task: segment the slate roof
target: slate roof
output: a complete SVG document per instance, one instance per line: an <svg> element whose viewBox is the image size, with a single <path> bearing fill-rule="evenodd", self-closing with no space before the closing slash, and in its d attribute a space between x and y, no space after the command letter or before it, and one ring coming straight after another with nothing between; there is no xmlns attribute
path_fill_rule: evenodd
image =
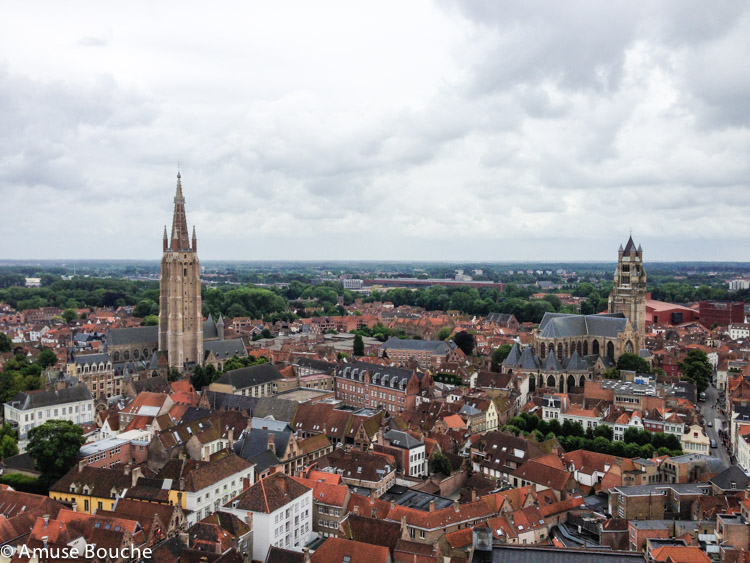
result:
<svg viewBox="0 0 750 563"><path fill-rule="evenodd" d="M98 353L96 354L77 355L74 360L75 364L80 366L96 364L97 365L101 363L105 365L109 362L109 358L108 354L104 353Z"/></svg>
<svg viewBox="0 0 750 563"><path fill-rule="evenodd" d="M257 428L253 427L249 432L245 431L240 439L235 442L234 447L234 453L244 459L250 461L254 461L254 457L268 450L268 444L269 434L273 434L275 451L280 455L286 452L292 433L290 430L282 431L274 431L262 428Z"/></svg>
<svg viewBox="0 0 750 563"><path fill-rule="evenodd" d="M494 312L489 314L486 318L487 322L492 322L498 324L507 324L513 318L513 314L507 314Z"/></svg>
<svg viewBox="0 0 750 563"><path fill-rule="evenodd" d="M578 354L577 350L574 350L572 354L568 360L566 366L566 370L571 371L585 371L589 369L588 362L580 356Z"/></svg>
<svg viewBox="0 0 750 563"><path fill-rule="evenodd" d="M62 389L40 390L17 393L15 397L8 403L20 410L25 410L41 408L82 401L92 400L92 396L90 391L86 385L82 384L75 386ZM90 416L93 418L93 411Z"/></svg>
<svg viewBox="0 0 750 563"><path fill-rule="evenodd" d="M729 467L711 479L710 483L720 489L725 491L734 490L738 490L738 491L747 489L750 482L750 480L746 474L736 465L730 465ZM734 483L734 487L731 485Z"/></svg>
<svg viewBox="0 0 750 563"><path fill-rule="evenodd" d="M563 338L579 336L596 336L616 338L618 333L624 331L628 320L622 314L604 315L581 315L546 312L539 326L539 335L543 338Z"/></svg>
<svg viewBox="0 0 750 563"><path fill-rule="evenodd" d="M390 430L384 434L384 438L390 441L390 445L405 449L411 449L424 445L424 442L417 439L409 434L408 433L396 430Z"/></svg>
<svg viewBox="0 0 750 563"><path fill-rule="evenodd" d="M630 236L623 251L624 254L630 254L631 252L635 252L636 249L632 236Z"/></svg>
<svg viewBox="0 0 750 563"><path fill-rule="evenodd" d="M143 345L150 348L156 343L158 343L158 325L146 326L117 329L108 330L107 341L107 346L138 346Z"/></svg>
<svg viewBox="0 0 750 563"><path fill-rule="evenodd" d="M242 339L230 339L228 340L217 340L204 342L204 358L208 356L209 353L213 353L217 360L224 360L229 359L235 356L240 357L246 357L247 353Z"/></svg>
<svg viewBox="0 0 750 563"><path fill-rule="evenodd" d="M98 497L111 498L113 489L120 493L131 486L131 475L126 475L122 469L99 468L86 465L81 470L77 464L65 475L49 488L53 491L71 494L71 488L75 487L76 494L83 494L84 487L88 489L90 496Z"/></svg>
<svg viewBox="0 0 750 563"><path fill-rule="evenodd" d="M270 363L265 363L229 371L220 377L216 383L231 385L234 389L244 389L282 379L282 375L277 367Z"/></svg>
<svg viewBox="0 0 750 563"><path fill-rule="evenodd" d="M389 386L392 381L396 380L396 386L406 386L413 373L411 370L389 366L381 366L365 362L356 362L349 364L344 364L340 365L336 372L335 376L353 380L357 379L366 372L369 372L371 384L382 386ZM377 377L378 383L374 383Z"/></svg>
<svg viewBox="0 0 750 563"><path fill-rule="evenodd" d="M428 340L407 340L396 337L391 337L380 346L381 350L416 350L428 352L435 355L444 355L450 353L456 346L452 341Z"/></svg>
<svg viewBox="0 0 750 563"><path fill-rule="evenodd" d="M144 326L109 330L107 337L107 346L145 346L150 348L158 342L158 325ZM215 322L210 319L203 322L203 341L218 339L218 333Z"/></svg>
<svg viewBox="0 0 750 563"><path fill-rule="evenodd" d="M521 349L519 343L514 343L507 357L503 362L504 365L514 366L519 362L521 355Z"/></svg>

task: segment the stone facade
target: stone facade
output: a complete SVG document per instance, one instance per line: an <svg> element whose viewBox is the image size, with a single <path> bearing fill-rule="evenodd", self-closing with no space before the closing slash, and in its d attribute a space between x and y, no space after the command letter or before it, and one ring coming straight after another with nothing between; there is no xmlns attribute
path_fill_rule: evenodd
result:
<svg viewBox="0 0 750 563"><path fill-rule="evenodd" d="M203 364L203 335L202 324L200 268L197 252L197 242L194 228L190 245L180 176L178 172L176 195L174 199L174 210L171 240L169 242L165 226L163 241L163 256L161 264L159 324L158 345L160 351L167 352L169 367L182 370L186 364Z"/></svg>
<svg viewBox="0 0 750 563"><path fill-rule="evenodd" d="M631 350L626 348L625 352L637 354L639 347L643 344L642 339L645 332L646 308L646 273L643 263L643 251L639 245L637 250L631 236L623 250L622 245L618 252L618 264L614 276L614 283L613 292L609 295L608 313L622 313L630 322L634 330L639 336L638 346Z"/></svg>

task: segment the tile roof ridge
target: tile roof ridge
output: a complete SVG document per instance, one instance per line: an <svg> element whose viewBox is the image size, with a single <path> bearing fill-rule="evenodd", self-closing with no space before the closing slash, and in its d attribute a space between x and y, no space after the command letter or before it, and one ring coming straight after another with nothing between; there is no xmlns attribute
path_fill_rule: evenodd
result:
<svg viewBox="0 0 750 563"><path fill-rule="evenodd" d="M263 493L266 509L269 513L271 512L270 507L268 504L268 502L264 483L265 479L261 479L261 489Z"/></svg>

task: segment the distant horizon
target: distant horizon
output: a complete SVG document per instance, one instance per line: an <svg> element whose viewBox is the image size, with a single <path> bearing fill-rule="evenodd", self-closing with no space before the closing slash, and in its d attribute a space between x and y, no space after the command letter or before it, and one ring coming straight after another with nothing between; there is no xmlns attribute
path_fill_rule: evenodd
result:
<svg viewBox="0 0 750 563"><path fill-rule="evenodd" d="M358 264L456 264L464 265L469 264L503 265L522 264L548 264L552 265L569 264L616 264L618 259L602 260L501 260L436 260L416 259L412 260L404 259L304 259L259 259L255 260L243 259L202 259L199 254L200 264L229 263L247 264L302 263L316 264L325 263ZM50 262L72 264L91 262L102 263L160 263L160 258L146 259L134 258L130 259L110 258L36 258L18 259L0 258L0 266L10 263L27 263ZM648 261L644 260L644 265L648 270L648 264L733 264L750 266L750 261L722 260L658 260Z"/></svg>

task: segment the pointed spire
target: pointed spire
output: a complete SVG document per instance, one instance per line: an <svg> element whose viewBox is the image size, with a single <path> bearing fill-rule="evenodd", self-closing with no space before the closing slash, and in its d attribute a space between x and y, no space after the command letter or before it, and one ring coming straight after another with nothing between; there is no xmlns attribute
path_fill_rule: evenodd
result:
<svg viewBox="0 0 750 563"><path fill-rule="evenodd" d="M163 239L166 240L168 239L167 230L167 228L165 224L164 227Z"/></svg>
<svg viewBox="0 0 750 563"><path fill-rule="evenodd" d="M176 194L174 200L174 208L172 232L171 243L171 249L174 251L190 251L190 244L184 204L185 200L183 195L181 183L181 175L178 169Z"/></svg>
<svg viewBox="0 0 750 563"><path fill-rule="evenodd" d="M629 254L635 252L636 249L632 236L630 236L625 247L624 252L625 254Z"/></svg>

